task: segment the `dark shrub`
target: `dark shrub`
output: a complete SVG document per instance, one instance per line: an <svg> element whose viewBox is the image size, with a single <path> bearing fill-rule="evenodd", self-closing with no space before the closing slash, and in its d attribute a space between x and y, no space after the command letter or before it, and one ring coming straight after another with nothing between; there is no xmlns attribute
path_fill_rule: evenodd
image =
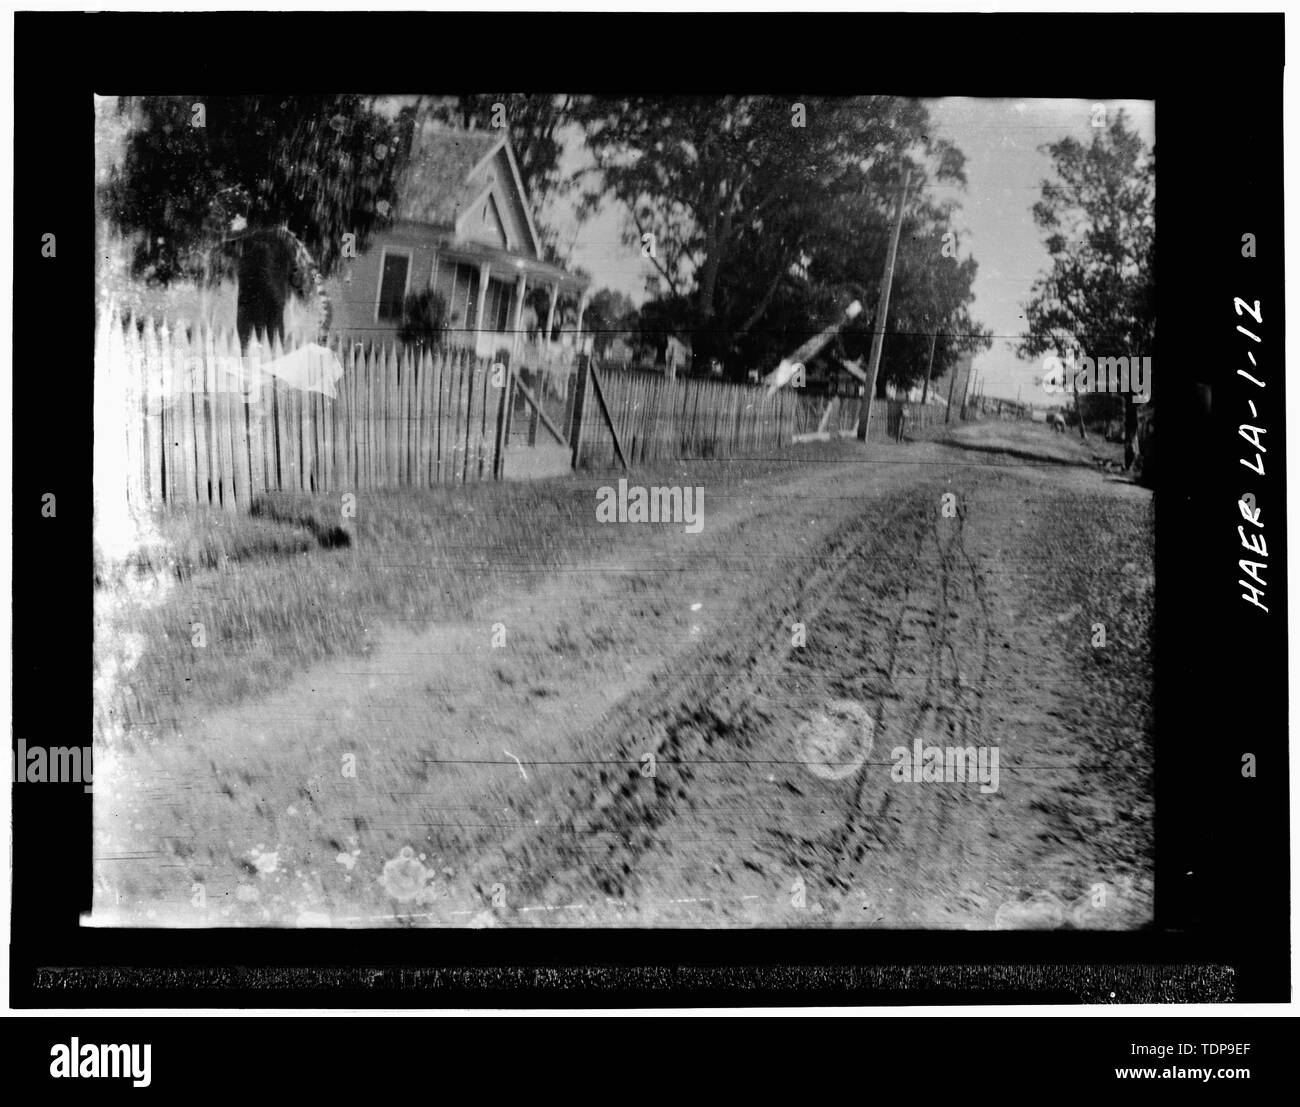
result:
<svg viewBox="0 0 1300 1107"><path fill-rule="evenodd" d="M440 347L443 341L448 322L446 304L442 295L435 291L427 290L410 294L404 300L402 321L398 336L403 344L433 349Z"/></svg>

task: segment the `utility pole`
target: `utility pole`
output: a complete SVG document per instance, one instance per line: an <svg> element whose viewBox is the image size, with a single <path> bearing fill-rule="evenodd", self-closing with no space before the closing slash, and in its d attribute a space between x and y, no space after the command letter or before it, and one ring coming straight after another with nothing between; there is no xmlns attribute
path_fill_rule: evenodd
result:
<svg viewBox="0 0 1300 1107"><path fill-rule="evenodd" d="M877 314L869 367L865 401L860 410L856 436L858 440L866 442L882 351L891 289L907 191L910 184L910 167L905 166L898 198Z"/></svg>
<svg viewBox="0 0 1300 1107"><path fill-rule="evenodd" d="M927 402L937 338L937 328L932 334L932 339L930 345L926 376L921 403L925 405Z"/></svg>
<svg viewBox="0 0 1300 1107"><path fill-rule="evenodd" d="M947 408L945 414L945 423L950 423L951 419L951 412L953 407L955 386L956 379L959 373L960 359L952 365L951 371L950 384Z"/></svg>

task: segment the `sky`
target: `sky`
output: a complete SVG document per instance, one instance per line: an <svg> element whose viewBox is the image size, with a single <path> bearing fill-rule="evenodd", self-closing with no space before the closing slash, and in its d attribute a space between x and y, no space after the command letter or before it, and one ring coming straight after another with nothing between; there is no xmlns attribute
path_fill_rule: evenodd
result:
<svg viewBox="0 0 1300 1107"><path fill-rule="evenodd" d="M1067 136L1091 142L1095 104L1105 106L1108 122L1121 107L1148 147L1155 143L1155 102L1120 100L946 98L928 102L939 135L951 140L966 154L966 187L935 188L938 198L955 197L961 206L954 219L961 256L974 256L979 265L974 287L973 317L997 335L992 348L975 356L974 366L986 395L1044 403L1052 399L1035 382L1043 372L1041 364L1020 359L1011 348L1024 327L1022 304L1028 300L1033 281L1051 264L1031 214L1044 178L1052 177L1050 157L1038 148ZM609 200L596 215L580 226L572 215L572 200L559 200L543 213L544 220L560 229L561 243L572 246L571 263L592 273L595 288L606 287L627 293L638 305L646 298L645 279L654 272L649 261L641 258L639 247L622 245L625 210ZM568 173L592 165L576 127L563 134L566 149L561 169Z"/></svg>
<svg viewBox="0 0 1300 1107"><path fill-rule="evenodd" d="M639 246L624 246L621 235L626 221L626 209L616 201L606 200L595 214L581 224L574 218L573 207L582 188L592 186L592 178L584 177L570 196L553 201L541 214L544 223L558 229L561 250L571 247L570 265L584 269L593 275L593 289L604 287L627 294L638 307L648 298L645 287L646 279L656 272L651 262L641 257ZM594 167L594 158L584 145L581 128L572 124L559 132L565 148L560 167L562 178Z"/></svg>

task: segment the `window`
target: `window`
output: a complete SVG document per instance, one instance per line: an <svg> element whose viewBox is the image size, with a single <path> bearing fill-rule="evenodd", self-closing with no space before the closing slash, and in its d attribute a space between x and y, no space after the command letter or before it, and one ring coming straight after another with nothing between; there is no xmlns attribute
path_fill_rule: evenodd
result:
<svg viewBox="0 0 1300 1107"><path fill-rule="evenodd" d="M382 257L377 318L383 320L401 320L403 313L403 305L407 290L411 261L410 253L389 252L386 248Z"/></svg>

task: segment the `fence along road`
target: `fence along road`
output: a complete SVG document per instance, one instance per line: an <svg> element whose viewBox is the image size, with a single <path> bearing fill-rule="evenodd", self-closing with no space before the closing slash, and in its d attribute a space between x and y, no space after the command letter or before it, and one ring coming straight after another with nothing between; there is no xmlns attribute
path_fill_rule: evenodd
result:
<svg viewBox="0 0 1300 1107"><path fill-rule="evenodd" d="M466 483L501 476L498 454L517 453L513 471L527 475L523 443L511 445L509 417L523 397L514 377L464 349L424 350L400 345L352 342L336 335L327 347L309 346L300 338L240 349L235 331L128 322L111 312L101 316L96 349L96 497L102 521L166 504L246 511L261 492L349 492ZM754 457L789 445L795 435L818 430L828 401L784 388L769 398L763 386L612 370L596 373L604 405L596 403L596 389L568 386L560 428L579 444L573 455L582 469L616 465L615 433L628 465L678 458ZM854 425L858 399L840 401L825 428L834 433ZM315 372L287 374L284 366L313 357L320 363ZM873 439L885 430L873 417Z"/></svg>

